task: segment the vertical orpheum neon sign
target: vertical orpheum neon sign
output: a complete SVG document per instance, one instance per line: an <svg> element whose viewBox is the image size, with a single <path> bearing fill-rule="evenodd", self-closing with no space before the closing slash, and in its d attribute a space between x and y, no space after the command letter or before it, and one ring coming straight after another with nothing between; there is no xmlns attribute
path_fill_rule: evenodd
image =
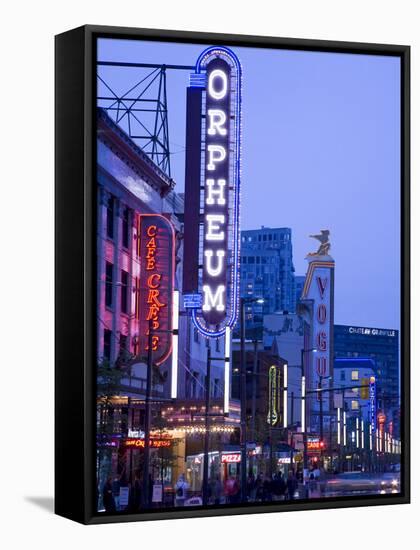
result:
<svg viewBox="0 0 420 550"><path fill-rule="evenodd" d="M164 216L156 214L145 214L139 216L138 230L139 240L139 254L141 265L141 270L139 294L139 325L140 355L147 356L148 346L149 327L151 320L153 361L158 365L164 362L171 352L172 346L174 266L174 232L172 224Z"/></svg>
<svg viewBox="0 0 420 550"><path fill-rule="evenodd" d="M230 119L230 68L226 61L216 57L207 64L206 131L204 199L204 233L203 256L204 263L202 276L203 280L202 290L203 294L202 313L203 318L207 324L216 325L223 321L226 315L227 267L226 257L229 217L228 205L229 185L229 136L227 124Z"/></svg>
<svg viewBox="0 0 420 550"><path fill-rule="evenodd" d="M239 61L232 51L223 47L212 47L205 50L197 60L196 68L190 79L190 88L198 95L197 114L206 122L195 133L187 148L198 147L202 152L194 178L186 181L186 193L190 192L188 199L202 189L197 201L191 200L190 213L186 212L185 231L194 234L196 224L201 223L196 239L192 241L191 249L198 248L198 266L184 266L189 284L188 290L201 295L200 306L192 309L193 322L201 333L209 337L221 337L236 324L239 301L239 216L241 109L241 69ZM196 277L187 275L190 269L199 269ZM198 212L203 214L199 222ZM190 161L195 162L192 153Z"/></svg>

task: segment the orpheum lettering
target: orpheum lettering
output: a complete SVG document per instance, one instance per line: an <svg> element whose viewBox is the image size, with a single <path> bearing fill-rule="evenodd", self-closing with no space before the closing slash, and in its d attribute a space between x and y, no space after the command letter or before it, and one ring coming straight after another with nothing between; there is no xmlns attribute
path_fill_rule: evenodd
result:
<svg viewBox="0 0 420 550"><path fill-rule="evenodd" d="M204 231L203 258L203 301L202 312L204 320L208 323L214 325L222 322L226 317L227 257L229 217L228 203L229 187L229 167L230 155L229 151L230 87L231 70L229 64L221 58L215 58L207 64L205 163Z"/></svg>
<svg viewBox="0 0 420 550"><path fill-rule="evenodd" d="M151 340L155 363L159 364L169 355L171 348L171 338L170 334L171 322L171 298L173 287L174 256L173 251L173 229L171 223L162 215L140 215L139 226L141 268L139 309L140 315L140 328L141 352L147 353L149 340L149 329L153 330Z"/></svg>

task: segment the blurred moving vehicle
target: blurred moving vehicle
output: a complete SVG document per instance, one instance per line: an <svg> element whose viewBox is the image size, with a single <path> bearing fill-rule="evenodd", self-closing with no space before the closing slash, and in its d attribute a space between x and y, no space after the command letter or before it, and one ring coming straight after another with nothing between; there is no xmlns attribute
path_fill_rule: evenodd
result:
<svg viewBox="0 0 420 550"><path fill-rule="evenodd" d="M353 494L357 495L362 494L375 494L398 493L400 490L400 472L377 473L354 471L338 474L331 478L325 480L325 496L347 496Z"/></svg>

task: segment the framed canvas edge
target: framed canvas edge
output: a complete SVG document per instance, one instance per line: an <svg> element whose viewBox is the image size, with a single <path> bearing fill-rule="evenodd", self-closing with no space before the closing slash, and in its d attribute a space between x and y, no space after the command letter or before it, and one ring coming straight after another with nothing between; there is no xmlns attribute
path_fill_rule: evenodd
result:
<svg viewBox="0 0 420 550"><path fill-rule="evenodd" d="M84 308L79 317L84 323L84 358L83 373L84 381L82 406L84 413L85 430L83 434L84 446L83 498L85 506L81 512L71 517L56 511L56 513L85 524L159 520L279 512L313 510L410 503L410 45L379 44L271 37L137 28L86 25L81 27L84 31L84 196ZM225 43L230 45L280 49L288 49L390 56L398 56L401 60L401 350L401 386L403 417L403 437L401 494L359 498L357 497L304 501L293 504L270 504L262 506L247 505L225 508L191 509L149 512L138 514L117 514L109 515L95 513L95 454L94 450L95 432L95 344L96 340L95 289L95 207L95 133L94 82L97 38L142 39L153 41L168 41L206 43ZM56 324L61 314L56 312Z"/></svg>

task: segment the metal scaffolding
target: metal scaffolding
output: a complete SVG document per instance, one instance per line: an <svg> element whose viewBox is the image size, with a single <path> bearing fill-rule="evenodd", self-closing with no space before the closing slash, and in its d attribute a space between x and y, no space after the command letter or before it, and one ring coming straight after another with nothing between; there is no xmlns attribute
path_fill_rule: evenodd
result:
<svg viewBox="0 0 420 550"><path fill-rule="evenodd" d="M162 170L171 178L171 171L168 114L167 85L167 70L183 70L192 71L195 67L182 65L163 65L144 63L134 63L103 61L97 61L97 106L102 108L155 163ZM134 83L124 93L117 93L117 81L113 82L114 78L112 72L105 75L104 67L125 68L131 68L138 69Z"/></svg>

